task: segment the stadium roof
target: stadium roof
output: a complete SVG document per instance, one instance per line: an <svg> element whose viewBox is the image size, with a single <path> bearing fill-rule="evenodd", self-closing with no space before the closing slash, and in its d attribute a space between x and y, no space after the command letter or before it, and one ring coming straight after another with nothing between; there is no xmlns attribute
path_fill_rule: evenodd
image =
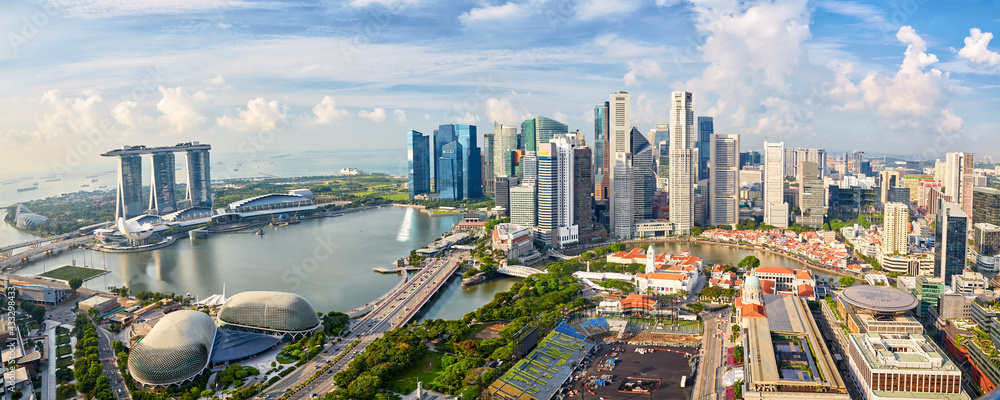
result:
<svg viewBox="0 0 1000 400"><path fill-rule="evenodd" d="M912 309L916 307L918 303L915 297L908 293L891 287L867 285L859 285L844 289L840 295L841 300L856 309L860 309L869 310L882 313L901 313Z"/></svg>
<svg viewBox="0 0 1000 400"><path fill-rule="evenodd" d="M216 337L212 359L213 364L237 361L256 355L273 347L282 341L282 337L246 332L225 330L221 330Z"/></svg>
<svg viewBox="0 0 1000 400"><path fill-rule="evenodd" d="M132 377L143 384L151 386L166 386L183 383L193 379L208 366L215 342L216 326L211 317L204 313L188 310L179 310L165 315L150 331L146 336L132 347L128 359L128 368Z"/></svg>
<svg viewBox="0 0 1000 400"><path fill-rule="evenodd" d="M218 314L218 319L227 324L269 331L288 333L310 331L321 325L314 309L309 302L300 296L292 293L269 291L251 291L236 294L229 298L222 306Z"/></svg>

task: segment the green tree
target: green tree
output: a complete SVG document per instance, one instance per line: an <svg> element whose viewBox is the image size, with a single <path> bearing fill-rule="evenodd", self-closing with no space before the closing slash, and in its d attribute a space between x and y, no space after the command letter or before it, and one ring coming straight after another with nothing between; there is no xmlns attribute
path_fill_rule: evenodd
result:
<svg viewBox="0 0 1000 400"><path fill-rule="evenodd" d="M853 285L856 281L857 280L853 277L841 277L838 281L838 283L842 286L846 286L848 287Z"/></svg>
<svg viewBox="0 0 1000 400"><path fill-rule="evenodd" d="M82 278L72 278L68 280L68 283L70 287L74 291L78 289L82 286L83 280Z"/></svg>
<svg viewBox="0 0 1000 400"><path fill-rule="evenodd" d="M746 270L758 268L760 264L760 260L756 257L752 255L748 255L741 260L738 264L738 267Z"/></svg>

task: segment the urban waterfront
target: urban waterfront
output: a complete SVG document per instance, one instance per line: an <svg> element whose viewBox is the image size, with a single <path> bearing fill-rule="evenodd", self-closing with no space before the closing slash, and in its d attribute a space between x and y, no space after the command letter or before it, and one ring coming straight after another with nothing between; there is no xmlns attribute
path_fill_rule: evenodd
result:
<svg viewBox="0 0 1000 400"><path fill-rule="evenodd" d="M671 242L658 242L653 244L655 251L659 254L663 252L676 254L689 249L694 256L701 258L706 267L715 263L737 265L744 257L752 255L758 258L761 266L770 266L797 269L806 268L810 270L817 279L827 279L834 276L826 272L814 268L800 261L794 259L769 252L740 248L728 245L677 241Z"/></svg>

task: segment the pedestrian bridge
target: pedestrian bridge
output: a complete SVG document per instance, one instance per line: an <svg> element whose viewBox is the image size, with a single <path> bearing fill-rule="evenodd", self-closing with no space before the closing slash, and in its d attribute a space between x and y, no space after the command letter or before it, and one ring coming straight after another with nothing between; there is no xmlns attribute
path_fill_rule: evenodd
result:
<svg viewBox="0 0 1000 400"><path fill-rule="evenodd" d="M548 255L551 257L556 258L562 260L569 260L574 258L575 257L568 256L554 250L550 249L548 251Z"/></svg>
<svg viewBox="0 0 1000 400"><path fill-rule="evenodd" d="M539 270L535 268L525 266L517 265L505 265L498 268L498 272L506 275L524 278L531 275L544 273L544 271Z"/></svg>

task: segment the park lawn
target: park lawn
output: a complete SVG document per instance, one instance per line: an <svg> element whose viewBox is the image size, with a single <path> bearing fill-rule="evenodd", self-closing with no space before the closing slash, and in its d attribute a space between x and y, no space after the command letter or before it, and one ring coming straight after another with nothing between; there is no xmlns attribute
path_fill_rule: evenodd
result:
<svg viewBox="0 0 1000 400"><path fill-rule="evenodd" d="M429 351L423 358L407 368L395 379L389 382L386 386L387 389L396 393L404 395L408 394L416 390L418 381L427 383L433 381L439 374L442 370L439 366L443 355L440 353Z"/></svg>
<svg viewBox="0 0 1000 400"><path fill-rule="evenodd" d="M54 279L66 281L73 278L80 278L84 280L101 274L105 272L104 270L83 267L71 266L64 266L41 274L38 276Z"/></svg>
<svg viewBox="0 0 1000 400"><path fill-rule="evenodd" d="M408 193L394 193L396 194L386 195L381 196L388 201L404 201L409 200L409 196Z"/></svg>

